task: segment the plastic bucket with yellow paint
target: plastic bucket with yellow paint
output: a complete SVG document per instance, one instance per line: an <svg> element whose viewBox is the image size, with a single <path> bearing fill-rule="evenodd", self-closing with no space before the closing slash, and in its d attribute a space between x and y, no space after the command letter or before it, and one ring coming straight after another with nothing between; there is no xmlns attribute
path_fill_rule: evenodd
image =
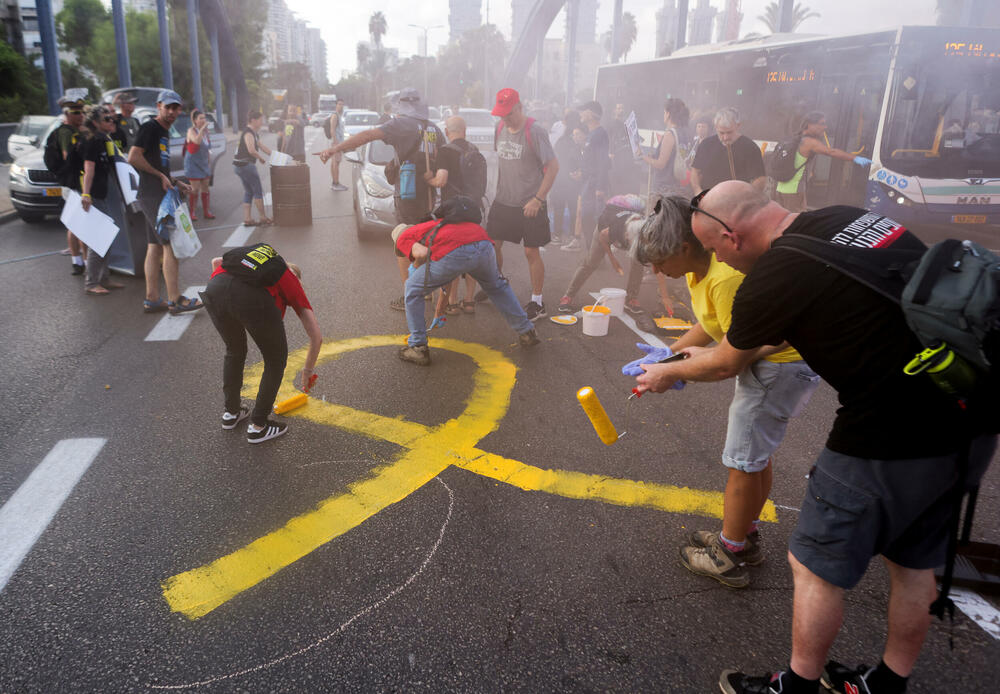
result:
<svg viewBox="0 0 1000 694"><path fill-rule="evenodd" d="M582 312L583 317L582 324L583 334L590 336L603 336L607 335L612 311L607 306L594 305L583 307Z"/></svg>
<svg viewBox="0 0 1000 694"><path fill-rule="evenodd" d="M623 315L626 298L626 290L618 288L601 288L600 293L605 299L604 303L611 311L611 315L619 317Z"/></svg>

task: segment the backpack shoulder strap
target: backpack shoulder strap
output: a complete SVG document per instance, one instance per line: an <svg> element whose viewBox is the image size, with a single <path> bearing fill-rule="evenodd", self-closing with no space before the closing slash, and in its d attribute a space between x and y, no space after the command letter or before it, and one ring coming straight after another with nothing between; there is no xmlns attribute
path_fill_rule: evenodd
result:
<svg viewBox="0 0 1000 694"><path fill-rule="evenodd" d="M497 124L494 135L494 151L496 151L498 147L498 142L499 136L504 125L502 118Z"/></svg>
<svg viewBox="0 0 1000 694"><path fill-rule="evenodd" d="M528 148L537 155L537 152L535 148L531 132L535 122L535 118L527 117L526 119L524 128L525 132L525 137Z"/></svg>

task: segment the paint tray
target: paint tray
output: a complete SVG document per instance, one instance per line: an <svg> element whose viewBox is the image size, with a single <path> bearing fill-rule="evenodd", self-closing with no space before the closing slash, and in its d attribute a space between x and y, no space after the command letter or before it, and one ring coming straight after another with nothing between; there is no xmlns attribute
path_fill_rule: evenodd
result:
<svg viewBox="0 0 1000 694"><path fill-rule="evenodd" d="M665 317L659 317L654 319L656 326L661 329L669 331L686 331L694 327L691 323L679 318L676 318L664 316Z"/></svg>

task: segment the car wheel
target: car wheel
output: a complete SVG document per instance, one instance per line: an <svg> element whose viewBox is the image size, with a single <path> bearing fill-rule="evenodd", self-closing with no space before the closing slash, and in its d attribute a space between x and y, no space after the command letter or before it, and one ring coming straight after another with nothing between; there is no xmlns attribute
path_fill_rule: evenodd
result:
<svg viewBox="0 0 1000 694"><path fill-rule="evenodd" d="M354 197L353 203L356 231L356 235L359 241L363 241L367 239L367 227L361 215L356 194Z"/></svg>

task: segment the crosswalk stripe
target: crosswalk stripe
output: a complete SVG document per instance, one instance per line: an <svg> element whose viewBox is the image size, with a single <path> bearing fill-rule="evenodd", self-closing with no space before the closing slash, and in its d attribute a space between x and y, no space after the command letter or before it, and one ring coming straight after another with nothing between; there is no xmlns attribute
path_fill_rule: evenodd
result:
<svg viewBox="0 0 1000 694"><path fill-rule="evenodd" d="M177 315L165 314L145 338L146 342L159 341L176 341L181 337L193 320L196 312L188 312ZM188 287L184 292L184 296L191 298L198 298L198 293L207 287L203 285Z"/></svg>
<svg viewBox="0 0 1000 694"><path fill-rule="evenodd" d="M9 499L0 509L0 537L5 538L0 545L0 592L4 587L52 520L73 489L106 443L105 438L83 438L79 439L65 439L58 442Z"/></svg>
<svg viewBox="0 0 1000 694"><path fill-rule="evenodd" d="M247 241L254 231L254 227L249 227L244 224L240 224L227 239L223 242L222 247L226 248L246 245Z"/></svg>
<svg viewBox="0 0 1000 694"><path fill-rule="evenodd" d="M648 344L653 346L663 348L668 346L657 336L639 329L633 317L624 312L619 316L613 316L618 318L631 330ZM589 294L596 300L601 296L599 293L593 292ZM576 313L582 318L582 310Z"/></svg>

